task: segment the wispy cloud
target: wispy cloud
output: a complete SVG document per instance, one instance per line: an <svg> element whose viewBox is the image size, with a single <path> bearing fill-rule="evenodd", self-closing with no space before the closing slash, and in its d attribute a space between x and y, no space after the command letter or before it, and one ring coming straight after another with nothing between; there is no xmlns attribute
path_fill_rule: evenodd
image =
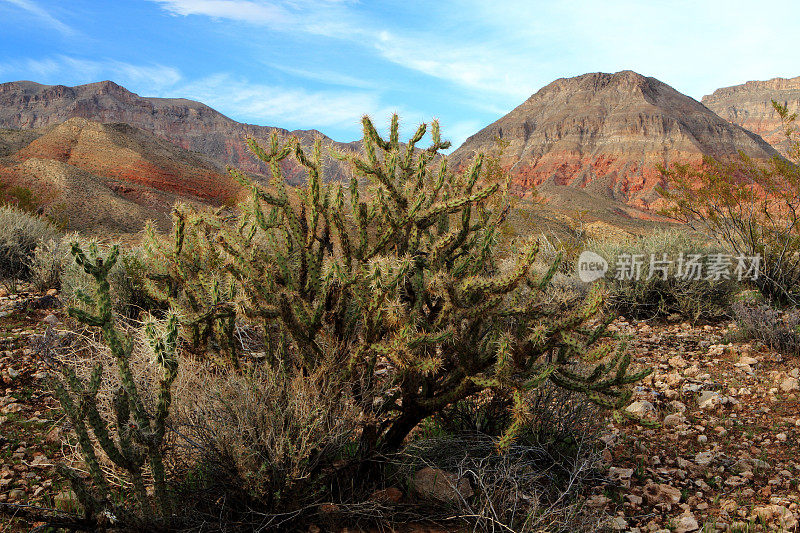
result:
<svg viewBox="0 0 800 533"><path fill-rule="evenodd" d="M174 88L184 96L199 100L237 119L255 121L259 123L294 128L316 128L335 127L351 129L357 124L364 113L380 116L387 116L392 110L381 104L379 96L371 92L337 91L311 91L299 88L275 86L255 83L226 74L221 73Z"/></svg>
<svg viewBox="0 0 800 533"><path fill-rule="evenodd" d="M179 69L158 64L149 64L139 65L113 60L93 60L62 55L41 59L26 59L9 61L0 63L0 72L4 77L31 78L44 83L81 84L110 79L122 84L130 84L149 91L157 91L173 86L183 79Z"/></svg>
<svg viewBox="0 0 800 533"><path fill-rule="evenodd" d="M333 85L364 89L374 89L378 88L378 84L374 82L329 70L319 70L315 71L297 68L276 64L270 64L269 66L277 70L299 77L309 80L321 82L326 84Z"/></svg>
<svg viewBox="0 0 800 533"><path fill-rule="evenodd" d="M49 12L38 5L31 0L0 0L0 3L4 2L18 7L33 15L49 26L57 30L61 33L68 36L72 36L77 34L76 30L56 18Z"/></svg>
<svg viewBox="0 0 800 533"><path fill-rule="evenodd" d="M289 17L288 13L278 5L265 2L258 2L247 0L150 0L160 4L168 11L176 15L201 15L240 21L255 24L276 24L285 23Z"/></svg>
<svg viewBox="0 0 800 533"><path fill-rule="evenodd" d="M160 5L171 14L184 16L195 15L230 20L253 25L260 25L283 31L294 32L299 31L308 34L343 38L347 36L354 37L361 33L357 25L353 23L352 14L347 8L350 0L276 0L272 1L262 0L148 0Z"/></svg>

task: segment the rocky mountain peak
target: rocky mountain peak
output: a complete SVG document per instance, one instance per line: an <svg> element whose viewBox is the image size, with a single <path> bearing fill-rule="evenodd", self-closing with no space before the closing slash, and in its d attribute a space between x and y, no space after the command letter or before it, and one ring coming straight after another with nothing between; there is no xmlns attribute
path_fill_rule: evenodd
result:
<svg viewBox="0 0 800 533"><path fill-rule="evenodd" d="M720 118L700 103L656 79L627 70L615 73L593 73L557 80L543 88L505 116L476 133L454 152L452 158L457 164L464 163L477 153L495 150L495 138L499 136L510 143L500 161L511 171L513 187L521 193L544 184L579 188L638 207L651 208L659 198L655 187L664 184L657 167L675 162L700 164L704 155L722 158L735 156L740 150L757 159L768 159L776 152L760 138Z"/></svg>

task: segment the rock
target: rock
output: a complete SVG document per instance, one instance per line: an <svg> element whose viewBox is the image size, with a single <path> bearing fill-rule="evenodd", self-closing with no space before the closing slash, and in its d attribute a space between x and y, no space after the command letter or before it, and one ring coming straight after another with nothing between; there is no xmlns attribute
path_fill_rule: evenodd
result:
<svg viewBox="0 0 800 533"><path fill-rule="evenodd" d="M60 510L67 512L76 511L80 506L77 496L73 490L65 490L56 494L53 499L55 507Z"/></svg>
<svg viewBox="0 0 800 533"><path fill-rule="evenodd" d="M606 507L611 501L609 498L604 495L594 495L586 499L586 503L588 507L597 509Z"/></svg>
<svg viewBox="0 0 800 533"><path fill-rule="evenodd" d="M475 494L468 479L464 478L459 479L454 475L435 468L427 467L414 474L411 484L411 489L413 493L421 499L441 501L442 502L452 502L468 498Z"/></svg>
<svg viewBox="0 0 800 533"><path fill-rule="evenodd" d="M402 491L399 489L394 487L390 487L385 489L375 491L370 497L369 500L381 503L398 503L402 501L403 495Z"/></svg>
<svg viewBox="0 0 800 533"><path fill-rule="evenodd" d="M699 529L699 525L693 514L691 512L687 512L687 513L681 516L677 521L676 527L674 530L675 533L687 533L696 531Z"/></svg>
<svg viewBox="0 0 800 533"><path fill-rule="evenodd" d="M668 403L668 405L677 412L684 413L687 409L687 408L685 404L679 401L675 400L674 400Z"/></svg>
<svg viewBox="0 0 800 533"><path fill-rule="evenodd" d="M673 413L666 416L663 421L663 425L666 427L673 427L685 423L686 419L681 413Z"/></svg>
<svg viewBox="0 0 800 533"><path fill-rule="evenodd" d="M788 438L786 433L780 433L776 435L776 439L780 442L786 442Z"/></svg>
<svg viewBox="0 0 800 533"><path fill-rule="evenodd" d="M781 529L789 531L794 529L798 524L796 517L790 510L783 506L774 504L763 506L758 506L754 508L750 518L753 520L759 518L769 525L776 526Z"/></svg>
<svg viewBox="0 0 800 533"><path fill-rule="evenodd" d="M759 363L758 359L755 358L750 356L744 355L739 359L739 363L744 365L753 366Z"/></svg>
<svg viewBox="0 0 800 533"><path fill-rule="evenodd" d="M712 410L716 408L721 402L721 396L718 392L714 391L702 391L698 399L698 408L705 410Z"/></svg>
<svg viewBox="0 0 800 533"><path fill-rule="evenodd" d="M699 452L695 457L695 463L701 466L707 466L713 462L714 458L714 454L711 452Z"/></svg>
<svg viewBox="0 0 800 533"><path fill-rule="evenodd" d="M673 357L668 360L669 365L675 368L682 369L689 365L688 364L683 357L678 355Z"/></svg>
<svg viewBox="0 0 800 533"><path fill-rule="evenodd" d="M626 531L628 528L628 524L624 517L620 516L616 516L610 520L609 525L612 530L621 531Z"/></svg>
<svg viewBox="0 0 800 533"><path fill-rule="evenodd" d="M679 489L666 484L650 483L644 487L643 492L644 498L652 505L656 505L663 504L669 506L679 503L681 499L681 493Z"/></svg>
<svg viewBox="0 0 800 533"><path fill-rule="evenodd" d="M788 377L780 383L780 390L787 393L789 392L800 391L800 381L796 378L792 377Z"/></svg>
<svg viewBox="0 0 800 533"><path fill-rule="evenodd" d="M611 467L608 472L609 478L613 481L621 484L626 487L630 486L630 480L633 474L633 469L629 468Z"/></svg>
<svg viewBox="0 0 800 533"><path fill-rule="evenodd" d="M30 463L30 467L41 468L52 466L52 464L46 456L41 454L37 454Z"/></svg>
<svg viewBox="0 0 800 533"><path fill-rule="evenodd" d="M626 494L624 497L627 501L631 503L634 507L637 507L641 505L643 501L643 497L633 494Z"/></svg>
<svg viewBox="0 0 800 533"><path fill-rule="evenodd" d="M652 403L646 400L638 400L629 405L625 410L637 416L644 418L650 418L655 417L657 413L655 408Z"/></svg>

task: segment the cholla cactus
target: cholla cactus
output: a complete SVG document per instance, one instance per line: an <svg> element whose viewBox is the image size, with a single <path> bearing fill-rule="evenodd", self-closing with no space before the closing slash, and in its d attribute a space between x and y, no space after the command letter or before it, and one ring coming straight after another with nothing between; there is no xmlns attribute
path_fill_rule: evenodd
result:
<svg viewBox="0 0 800 533"><path fill-rule="evenodd" d="M630 354L610 340L605 322L589 327L603 306L601 294L595 291L582 308L563 315L547 309L538 297L556 271L558 262L540 279L530 272L539 247L534 242L521 247L508 269L498 265L497 233L508 212L507 184L484 172L482 155L464 172L453 172L439 152L451 144L441 139L438 122L431 123L431 146L416 148L429 128L423 123L404 146L400 143L398 117L392 117L388 140L381 138L368 117L364 117L363 155L337 154L352 165L355 175L347 188L323 182L320 143L308 155L294 138L283 144L274 134L267 149L248 139L250 150L271 168L273 178L268 191L234 169L230 173L253 193L251 207L235 229L221 230L216 238L228 255L228 268L242 286L242 307L280 333L274 362L304 369L326 364L351 385L364 413L363 451L398 448L414 426L448 405L487 390L512 399L513 421L500 445L509 444L525 420L525 392L549 380L564 388L584 392L592 402L619 411L631 396L627 386L648 372L628 373ZM308 183L303 189L289 190L281 172L281 162L291 155L308 170ZM379 362L390 371L375 373ZM365 191L358 178L370 184Z"/></svg>
<svg viewBox="0 0 800 533"><path fill-rule="evenodd" d="M79 476L67 471L74 488L88 514L99 516L105 511L130 525L140 519L171 514L171 505L166 488L162 449L166 422L171 402L171 386L177 375L178 365L175 351L178 331L178 321L173 314L166 320L166 332L164 336L157 336L153 325L149 324L146 331L155 355L155 362L163 371L157 390L155 415L148 414L128 363L134 346L132 339L117 328L112 310L107 277L116 262L119 251L115 245L106 258L99 257L96 245L91 246L88 257L77 244L72 244L72 252L76 261L97 283L96 300L81 292L78 296L92 311L70 308L69 313L85 325L99 327L114 359L121 384L113 398L114 424L110 423L101 417L97 402L97 395L101 384L103 367L99 364L95 367L88 382L82 382L70 367L62 368L63 379L56 380L55 392L77 435L79 444L91 476L93 488L88 487ZM129 516L125 506L119 508L109 500L109 484L96 456L99 449L113 464L125 472L134 490L140 516ZM149 495L147 486L151 481L154 491L154 498ZM149 467L149 476L144 475L146 462ZM94 438L90 437L89 428Z"/></svg>
<svg viewBox="0 0 800 533"><path fill-rule="evenodd" d="M193 350L198 351L207 349L211 340L219 350L224 352L235 368L239 368L238 345L235 335L236 313L233 303L236 297L236 287L231 277L221 267L222 263L218 251L210 239L209 232L215 228L208 218L187 205L177 205L173 211L173 233L170 242L158 235L152 225L148 225L144 245L149 261L150 270L144 283L150 297L168 307L179 316L181 325L188 331L188 338Z"/></svg>

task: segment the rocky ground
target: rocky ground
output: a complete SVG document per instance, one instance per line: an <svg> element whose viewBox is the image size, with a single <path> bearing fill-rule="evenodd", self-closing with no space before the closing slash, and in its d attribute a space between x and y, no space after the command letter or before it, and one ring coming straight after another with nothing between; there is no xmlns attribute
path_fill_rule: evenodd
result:
<svg viewBox="0 0 800 533"><path fill-rule="evenodd" d="M654 373L641 384L629 409L662 425L655 429L628 423L610 422L602 439L607 446L604 456L608 469L606 483L595 486L586 503L598 512L609 515L609 529L644 532L739 531L797 531L800 514L800 447L797 440L800 426L798 367L800 358L783 356L760 346L728 340L734 337L730 324L703 325L630 323L619 319L613 327L632 335L637 364L653 367ZM0 297L0 504L18 504L60 508L71 505L70 492L58 478L53 465L72 453L63 441L63 416L49 390L48 369L29 342L50 327L63 327L63 310L56 308L53 296L23 294ZM31 525L0 518L0 531L27 531Z"/></svg>
<svg viewBox="0 0 800 533"><path fill-rule="evenodd" d="M635 334L636 361L655 370L638 389L629 410L662 424L657 430L639 426L610 424L611 432L602 439L610 446L604 456L609 465L609 483L590 498L588 504L616 516L610 525L617 530L650 532L733 531L796 531L800 514L798 487L800 468L798 437L800 426L798 368L800 361L750 344L726 341L736 336L733 324L707 325L692 328L689 324L657 325L619 321L615 324L622 332Z"/></svg>

